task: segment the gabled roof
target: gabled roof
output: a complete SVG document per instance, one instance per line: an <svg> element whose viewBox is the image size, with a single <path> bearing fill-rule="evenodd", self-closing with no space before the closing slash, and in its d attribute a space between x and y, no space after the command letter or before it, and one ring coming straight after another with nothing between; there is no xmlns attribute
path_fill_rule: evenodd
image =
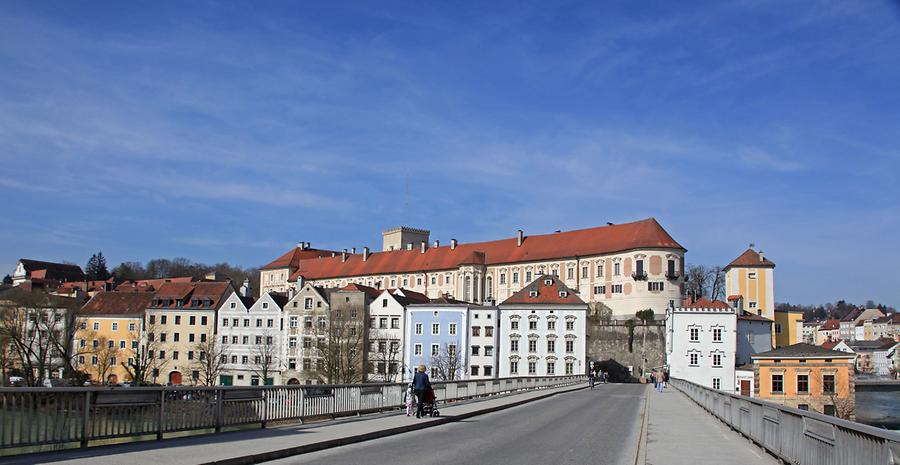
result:
<svg viewBox="0 0 900 465"><path fill-rule="evenodd" d="M287 303L290 299L286 296L281 294L275 293L269 293L270 297L280 309L284 309Z"/></svg>
<svg viewBox="0 0 900 465"><path fill-rule="evenodd" d="M173 300L181 300L185 303L179 308L188 309L192 308L213 309L217 309L221 304L234 290L230 282L221 282L215 281L213 282L179 283L169 282L162 285L159 290L153 293L154 299ZM206 304L199 307L193 307L193 301L197 300L206 301ZM169 306L164 308L177 308Z"/></svg>
<svg viewBox="0 0 900 465"><path fill-rule="evenodd" d="M840 328L840 321L836 319L831 319L827 320L821 325L819 329L824 331L825 330L839 330Z"/></svg>
<svg viewBox="0 0 900 465"><path fill-rule="evenodd" d="M154 297L152 293L146 292L102 292L97 294L86 303L79 311L79 315L83 316L100 315L125 315L142 316L151 303Z"/></svg>
<svg viewBox="0 0 900 465"><path fill-rule="evenodd" d="M330 257L336 253L332 251L307 248L295 247L261 268L261 270L277 269L282 268L289 268L291 272L297 269L301 260L323 257Z"/></svg>
<svg viewBox="0 0 900 465"><path fill-rule="evenodd" d="M573 290L569 288L556 276L546 274L539 277L524 287L502 302L501 305L516 304L586 304Z"/></svg>
<svg viewBox="0 0 900 465"><path fill-rule="evenodd" d="M852 358L853 354L848 354L844 352L837 351L814 345L803 343L800 343L782 347L769 351L752 355L751 359L782 358L802 358L811 357L844 358Z"/></svg>
<svg viewBox="0 0 900 465"><path fill-rule="evenodd" d="M468 305L471 303L456 299L455 299L445 294L437 298L430 299L429 301L424 304L435 304L458 305Z"/></svg>
<svg viewBox="0 0 900 465"><path fill-rule="evenodd" d="M842 318L839 320L842 322L851 322L855 320L862 312L860 309L857 308L852 310Z"/></svg>
<svg viewBox="0 0 900 465"><path fill-rule="evenodd" d="M458 268L462 265L474 263L492 265L565 258L603 254L635 249L660 248L685 250L659 224L654 218L629 223L525 237L520 247L516 237L486 242L459 244L454 248L446 246L428 248L423 254L420 249L408 250L398 250L370 253L366 259L360 254L348 255L344 261L341 256L302 260L297 271L289 279L294 282L301 275L307 279L321 279L399 273L447 270Z"/></svg>
<svg viewBox="0 0 900 465"><path fill-rule="evenodd" d="M422 304L432 302L426 295L406 289L400 288L386 291L399 303L405 307L412 304Z"/></svg>
<svg viewBox="0 0 900 465"><path fill-rule="evenodd" d="M77 265L42 261L27 259L22 259L18 260L22 264L29 277L32 273L42 270L46 272L40 274L40 279L45 279L63 281L85 281L85 275L81 268Z"/></svg>
<svg viewBox="0 0 900 465"><path fill-rule="evenodd" d="M834 340L826 341L820 345L822 347L826 349L833 350L837 346L843 342L842 338L837 340Z"/></svg>
<svg viewBox="0 0 900 465"><path fill-rule="evenodd" d="M742 311L736 318L740 320L751 321L756 321L770 323L774 323L774 321L758 315L748 311Z"/></svg>
<svg viewBox="0 0 900 465"><path fill-rule="evenodd" d="M900 324L900 313L891 313L883 317L877 318L874 321L874 323L878 323L885 324L883 323L896 324Z"/></svg>
<svg viewBox="0 0 900 465"><path fill-rule="evenodd" d="M370 298L375 299L380 295L382 291L378 289L371 287L355 283L351 283L337 290L339 291L350 292L362 292L369 296Z"/></svg>
<svg viewBox="0 0 900 465"><path fill-rule="evenodd" d="M238 295L238 299L241 301L245 308L249 309L250 308L255 304L256 300L252 297L248 296L244 296Z"/></svg>
<svg viewBox="0 0 900 465"><path fill-rule="evenodd" d="M775 264L767 258L766 258L756 251L749 247L748 249L726 266L725 269L733 267L751 267L758 268L769 267L774 268Z"/></svg>

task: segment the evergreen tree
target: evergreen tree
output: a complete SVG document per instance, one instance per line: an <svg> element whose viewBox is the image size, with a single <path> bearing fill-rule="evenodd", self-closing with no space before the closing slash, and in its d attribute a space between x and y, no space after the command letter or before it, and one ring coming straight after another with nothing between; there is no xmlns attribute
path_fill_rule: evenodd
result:
<svg viewBox="0 0 900 465"><path fill-rule="evenodd" d="M13 280L11 276L7 274L8 275L5 275L2 281L2 283L7 285L11 285L13 284Z"/></svg>
<svg viewBox="0 0 900 465"><path fill-rule="evenodd" d="M109 271L108 271L105 258L102 254L102 251L92 255L85 268L85 273L88 280L107 280L110 276Z"/></svg>

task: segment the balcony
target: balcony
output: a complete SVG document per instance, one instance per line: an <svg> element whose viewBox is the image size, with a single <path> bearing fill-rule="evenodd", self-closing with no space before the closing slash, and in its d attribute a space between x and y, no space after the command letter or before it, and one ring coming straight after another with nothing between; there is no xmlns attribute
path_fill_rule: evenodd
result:
<svg viewBox="0 0 900 465"><path fill-rule="evenodd" d="M639 271L632 273L632 278L636 281L646 281L648 278L648 274L644 271Z"/></svg>
<svg viewBox="0 0 900 465"><path fill-rule="evenodd" d="M680 278L680 274L676 272L667 272L665 275L666 279L669 280L676 280Z"/></svg>

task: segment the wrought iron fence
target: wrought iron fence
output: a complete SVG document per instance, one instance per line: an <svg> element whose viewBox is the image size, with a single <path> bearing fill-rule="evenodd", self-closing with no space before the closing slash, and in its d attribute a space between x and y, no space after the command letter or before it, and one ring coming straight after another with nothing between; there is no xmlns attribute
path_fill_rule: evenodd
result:
<svg viewBox="0 0 900 465"><path fill-rule="evenodd" d="M358 384L354 385L314 385L183 387L82 387L46 388L0 388L0 449L19 448L55 444L80 443L83 448L95 440L144 436L162 439L166 433L186 431L219 431L223 428L242 425L258 424L263 427L272 422L355 415L402 408L406 384ZM585 375L573 376L506 378L432 383L438 401L443 403L480 397L575 384L585 380Z"/></svg>
<svg viewBox="0 0 900 465"><path fill-rule="evenodd" d="M813 412L801 410L764 401L715 390L680 379L672 379L670 383L710 413L735 430L787 463L801 465L889 465L900 464L900 433L885 430Z"/></svg>

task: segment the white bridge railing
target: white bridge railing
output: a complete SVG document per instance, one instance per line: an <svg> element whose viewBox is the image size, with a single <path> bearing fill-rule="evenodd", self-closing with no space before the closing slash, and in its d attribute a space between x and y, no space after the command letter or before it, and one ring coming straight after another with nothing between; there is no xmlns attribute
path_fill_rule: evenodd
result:
<svg viewBox="0 0 900 465"><path fill-rule="evenodd" d="M166 433L189 431L217 432L226 427L257 424L264 428L268 422L332 418L401 408L407 384L358 384L354 385L318 385L182 387L75 387L53 388L0 388L0 450L58 444L78 443L86 448L91 441L131 437L163 438ZM575 384L585 380L585 375L573 376L506 378L432 383L438 402L443 403L467 399Z"/></svg>
<svg viewBox="0 0 900 465"><path fill-rule="evenodd" d="M891 465L900 464L900 433L885 430L813 412L805 411L760 400L715 390L679 379L672 379L671 384L684 393L707 411L769 452L789 464L806 465Z"/></svg>

